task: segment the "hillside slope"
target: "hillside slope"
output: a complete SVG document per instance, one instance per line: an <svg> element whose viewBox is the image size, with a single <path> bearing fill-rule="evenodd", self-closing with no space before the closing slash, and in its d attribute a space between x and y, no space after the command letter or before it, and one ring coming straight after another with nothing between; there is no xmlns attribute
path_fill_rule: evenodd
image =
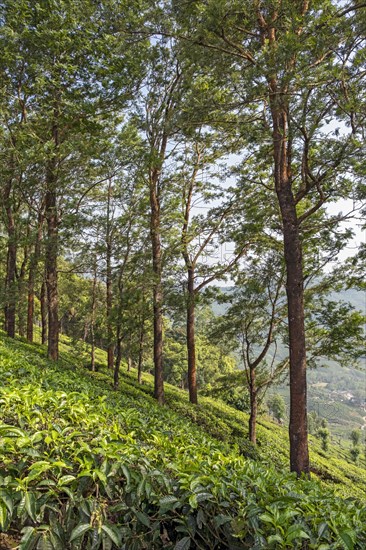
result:
<svg viewBox="0 0 366 550"><path fill-rule="evenodd" d="M263 420L259 427L259 454L245 440L246 416L220 403L205 398L197 408L186 403L186 394L167 385L167 406L159 409L151 395L152 385L147 374L142 388L134 381L134 373L123 373L120 390L112 391L109 372L91 373L82 367L82 357L75 358L65 346L62 361L56 366L45 359L44 348L2 338L0 342L0 529L4 534L0 541L4 548L66 550L169 548L179 550L191 548L211 549L330 548L366 548L366 511L361 501L351 497L365 498L366 494L365 471L331 455L326 458L312 440L312 465L323 481L298 479L287 473L286 430Z"/></svg>

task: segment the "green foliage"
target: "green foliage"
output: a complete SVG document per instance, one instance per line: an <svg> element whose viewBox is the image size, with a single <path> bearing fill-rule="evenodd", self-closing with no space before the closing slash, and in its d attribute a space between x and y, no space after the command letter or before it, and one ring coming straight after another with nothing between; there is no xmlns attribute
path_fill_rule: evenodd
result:
<svg viewBox="0 0 366 550"><path fill-rule="evenodd" d="M358 461L359 457L361 453L361 450L359 446L353 446L350 451L351 458L356 464Z"/></svg>
<svg viewBox="0 0 366 550"><path fill-rule="evenodd" d="M250 402L248 389L246 380L245 379L245 372L237 370L221 377L215 380L214 384L209 384L205 389L204 394L211 397L222 400L229 405L240 411L246 412L250 412Z"/></svg>
<svg viewBox="0 0 366 550"><path fill-rule="evenodd" d="M236 366L236 361L234 357L224 351L219 344L210 342L208 338L199 331L196 336L197 381L199 388L203 389L209 384L216 383L217 379L226 374L233 373ZM187 383L187 358L186 337L183 328L168 326L165 335L164 362L164 370L165 380L170 383L182 387L186 387ZM170 324L166 319L166 324Z"/></svg>
<svg viewBox="0 0 366 550"><path fill-rule="evenodd" d="M286 415L286 404L283 398L280 394L272 394L267 400L267 404L270 413L278 422L283 421Z"/></svg>
<svg viewBox="0 0 366 550"><path fill-rule="evenodd" d="M360 443L362 432L359 430L353 429L350 434L350 438L352 442L353 445L356 446Z"/></svg>
<svg viewBox="0 0 366 550"><path fill-rule="evenodd" d="M320 438L321 442L322 449L326 452L329 448L329 444L330 434L329 430L327 427L323 426L324 427L320 427L317 431L317 437Z"/></svg>
<svg viewBox="0 0 366 550"><path fill-rule="evenodd" d="M316 481L300 480L268 464L245 459L225 443L211 437L206 433L215 430L221 438L230 439L234 429L243 437L240 412L206 397L202 406L195 407L185 403L185 394L172 387L167 391L168 408L159 408L151 396L152 386L145 382L140 388L130 372L121 378L121 390L113 392L110 388L109 376L101 372L92 373L63 361L58 369L45 359L42 348L5 340L1 342L0 377L1 381L0 442L2 459L0 465L0 527L3 532L13 530L22 531L21 548L80 549L147 548L237 548L299 548L305 539L309 548L363 548L366 543L364 528L366 512L355 499L340 499ZM266 452L278 441L281 428L264 424L259 429L259 437ZM274 461L269 452L266 459ZM264 432L268 438L264 446Z"/></svg>

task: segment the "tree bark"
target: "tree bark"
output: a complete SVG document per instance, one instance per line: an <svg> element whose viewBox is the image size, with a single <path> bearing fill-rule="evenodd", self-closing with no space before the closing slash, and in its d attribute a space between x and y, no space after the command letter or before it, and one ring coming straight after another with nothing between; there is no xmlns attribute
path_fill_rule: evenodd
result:
<svg viewBox="0 0 366 550"><path fill-rule="evenodd" d="M258 404L257 399L256 374L255 368L250 368L249 366L250 372L250 381L249 385L250 399L250 407L249 430L249 438L252 443L256 446L256 424Z"/></svg>
<svg viewBox="0 0 366 550"><path fill-rule="evenodd" d="M188 269L188 292L187 315L187 328L186 332L188 360L188 377L189 399L191 403L196 404L198 403L197 389L196 368L195 336L195 301L194 278L194 269L191 265Z"/></svg>
<svg viewBox="0 0 366 550"><path fill-rule="evenodd" d="M10 178L4 190L4 201L6 216L8 238L7 255L7 261L5 283L5 302L4 315L5 319L4 326L6 332L8 336L14 338L15 336L16 314L16 297L15 290L16 268L17 253L16 232L14 216L11 201L12 178Z"/></svg>
<svg viewBox="0 0 366 550"><path fill-rule="evenodd" d="M154 328L154 395L159 404L163 404L165 399L164 390L163 363L163 326L162 305L163 301L162 280L162 267L160 227L160 205L157 193L158 172L154 169L150 188L150 205L151 209L150 226L150 231L152 247L153 272L154 276L153 302Z"/></svg>
<svg viewBox="0 0 366 550"><path fill-rule="evenodd" d="M117 389L119 385L119 378L120 368L122 357L122 342L123 338L121 334L121 328L120 324L117 328L117 335L116 356L116 360L114 368L114 389Z"/></svg>
<svg viewBox="0 0 366 550"><path fill-rule="evenodd" d="M275 186L281 213L284 239L284 253L287 279L286 284L289 332L290 378L290 423L289 427L290 447L290 469L299 475L303 473L308 475L310 471L308 444L307 419L306 345L305 338L303 272L302 259L302 248L295 202L292 190L291 171L291 159L288 154L287 137L288 125L286 107L282 104L276 82L270 81L270 102L273 125L274 165L274 172Z"/></svg>
<svg viewBox="0 0 366 550"><path fill-rule="evenodd" d="M59 329L58 306L58 280L57 265L58 243L58 225L56 199L54 168L52 161L47 173L47 189L45 199L45 215L47 223L47 235L45 264L46 272L47 297L48 313L48 347L47 354L50 359L57 361L59 356Z"/></svg>
<svg viewBox="0 0 366 550"><path fill-rule="evenodd" d="M41 342L44 346L47 342L48 338L48 317L47 294L47 286L45 280L41 284L40 304L41 310Z"/></svg>
<svg viewBox="0 0 366 550"><path fill-rule="evenodd" d="M141 323L140 333L139 344L138 365L138 383L141 384L142 382L142 375L143 355L143 350L145 333L144 320L144 318Z"/></svg>
<svg viewBox="0 0 366 550"><path fill-rule="evenodd" d="M113 331L111 315L112 316L113 295L112 266L111 262L112 260L112 239L111 216L112 183L110 180L108 188L107 209L106 245L106 305L107 327L107 361L109 369L113 370L114 366L114 352Z"/></svg>
<svg viewBox="0 0 366 550"><path fill-rule="evenodd" d="M92 305L90 329L91 337L91 369L94 373L95 369L95 333L94 328L95 324L96 304L96 297L97 275L97 269L96 258L95 260L93 273L92 296Z"/></svg>
<svg viewBox="0 0 366 550"><path fill-rule="evenodd" d="M42 211L38 216L38 224L36 238L34 246L34 252L29 266L28 285L27 319L27 340L32 343L33 341L34 308L34 293L37 271L38 264L41 250L41 245L43 228L43 224L44 218Z"/></svg>
<svg viewBox="0 0 366 550"><path fill-rule="evenodd" d="M28 247L30 229L28 224L27 233L27 237L26 244L24 247L24 251L23 260L17 277L18 287L18 332L21 337L26 337L26 321L27 317L26 310L23 304L27 303L27 286L25 283L26 271L28 263L29 251L29 245Z"/></svg>

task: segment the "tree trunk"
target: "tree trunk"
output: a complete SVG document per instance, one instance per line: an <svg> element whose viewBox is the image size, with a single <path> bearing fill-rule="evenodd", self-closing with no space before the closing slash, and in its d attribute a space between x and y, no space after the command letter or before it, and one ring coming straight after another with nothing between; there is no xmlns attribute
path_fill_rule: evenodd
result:
<svg viewBox="0 0 366 550"><path fill-rule="evenodd" d="M271 109L273 124L274 166L275 185L282 219L284 240L284 251L287 279L286 287L288 307L289 341L290 369L290 423L289 427L290 447L290 469L299 475L302 473L309 474L310 470L308 447L307 418L306 348L305 339L302 250L296 207L292 191L291 170L291 160L288 155L287 136L288 125L286 107L282 105L276 82L271 81L270 88Z"/></svg>
<svg viewBox="0 0 366 550"><path fill-rule="evenodd" d="M141 384L142 382L142 373L143 357L143 353L144 339L145 333L144 320L142 320L140 331L139 345L138 364L138 383Z"/></svg>
<svg viewBox="0 0 366 550"><path fill-rule="evenodd" d="M50 359L57 361L60 353L58 349L59 341L58 295L58 280L57 265L58 243L58 225L56 201L56 194L54 188L54 172L52 167L48 171L47 178L48 187L45 199L45 214L47 222L47 232L46 255L45 261L47 293L48 315L48 348L47 352Z"/></svg>
<svg viewBox="0 0 366 550"><path fill-rule="evenodd" d="M162 280L162 270L160 226L160 206L156 190L157 174L154 174L150 187L150 205L151 209L150 230L152 249L153 268L154 280L153 298L154 332L154 395L159 404L163 404L165 399L164 392L163 361L163 326L162 305L163 301Z"/></svg>
<svg viewBox="0 0 366 550"><path fill-rule="evenodd" d="M117 389L119 385L119 378L120 368L122 357L122 341L123 339L121 335L121 329L120 324L117 328L117 335L116 356L116 360L114 368L114 388Z"/></svg>
<svg viewBox="0 0 366 550"><path fill-rule="evenodd" d="M27 319L27 340L32 343L33 341L34 308L34 294L37 271L41 248L42 235L43 227L43 212L38 214L38 225L35 244L34 247L34 252L29 266L28 285Z"/></svg>
<svg viewBox="0 0 366 550"><path fill-rule="evenodd" d="M112 304L113 299L112 286L112 279L111 275L110 260L107 263L107 282L106 286L107 298L107 351L107 361L109 369L113 369L114 363L114 351L113 334L113 330L111 318Z"/></svg>
<svg viewBox="0 0 366 550"><path fill-rule="evenodd" d="M95 260L93 274L92 297L92 301L91 322L90 326L91 340L91 369L94 373L95 369L95 336L94 327L95 323L96 305L96 297L97 275L97 269L96 258Z"/></svg>
<svg viewBox="0 0 366 550"><path fill-rule="evenodd" d="M188 292L187 315L187 332L186 332L188 359L188 377L189 399L191 403L196 404L198 403L197 392L196 367L195 338L195 302L194 279L194 269L192 266L188 268Z"/></svg>
<svg viewBox="0 0 366 550"><path fill-rule="evenodd" d="M25 284L26 270L28 262L29 250L28 244L24 246L24 254L22 263L19 271L18 278L18 324L18 332L21 337L26 337L26 310L24 306L27 302L27 285ZM27 235L27 242L29 242L29 235L30 229L28 224Z"/></svg>
<svg viewBox="0 0 366 550"><path fill-rule="evenodd" d="M111 211L112 183L110 180L108 188L107 209L106 245L106 305L107 327L107 361L109 369L113 370L114 366L114 352L113 331L111 315L112 316L113 295L112 280L112 267L111 263L112 257Z"/></svg>
<svg viewBox="0 0 366 550"><path fill-rule="evenodd" d="M16 312L16 298L15 287L16 271L17 249L15 222L11 202L12 179L9 180L4 192L4 202L6 214L8 239L7 254L7 260L5 284L5 303L4 314L5 318L4 327L8 336L14 338L15 336Z"/></svg>
<svg viewBox="0 0 366 550"><path fill-rule="evenodd" d="M249 367L250 373L250 381L249 385L250 397L250 407L249 430L249 438L252 443L256 446L256 424L258 404L257 401L256 373L254 368Z"/></svg>
<svg viewBox="0 0 366 550"><path fill-rule="evenodd" d="M47 286L45 280L43 280L41 288L40 300L41 312L41 342L44 346L47 342L48 338L48 317L47 294Z"/></svg>

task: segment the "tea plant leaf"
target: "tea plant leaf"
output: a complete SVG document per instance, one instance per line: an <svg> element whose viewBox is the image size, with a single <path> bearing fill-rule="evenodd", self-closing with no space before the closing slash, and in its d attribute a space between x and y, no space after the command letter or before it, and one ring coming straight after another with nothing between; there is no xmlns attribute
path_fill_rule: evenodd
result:
<svg viewBox="0 0 366 550"><path fill-rule="evenodd" d="M71 531L70 542L71 542L81 537L89 530L91 530L91 528L90 524L88 524L82 523L84 524L80 524L74 528L72 532Z"/></svg>
<svg viewBox="0 0 366 550"><path fill-rule="evenodd" d="M114 544L118 547L120 547L121 543L121 538L117 528L114 526L109 526L104 524L102 527L102 531L107 534L107 535Z"/></svg>
<svg viewBox="0 0 366 550"><path fill-rule="evenodd" d="M34 521L36 521L36 499L35 494L31 492L27 492L25 495L25 508L30 518Z"/></svg>
<svg viewBox="0 0 366 550"><path fill-rule="evenodd" d="M19 550L32 550L34 549L37 542L39 535L34 527L29 526L22 529L23 536L20 543L19 548Z"/></svg>
<svg viewBox="0 0 366 550"><path fill-rule="evenodd" d="M135 514L140 523L141 523L147 527L150 527L150 520L148 516L142 512L137 510L135 510Z"/></svg>
<svg viewBox="0 0 366 550"><path fill-rule="evenodd" d="M176 543L174 550L189 550L191 546L191 538L189 537L185 537Z"/></svg>

